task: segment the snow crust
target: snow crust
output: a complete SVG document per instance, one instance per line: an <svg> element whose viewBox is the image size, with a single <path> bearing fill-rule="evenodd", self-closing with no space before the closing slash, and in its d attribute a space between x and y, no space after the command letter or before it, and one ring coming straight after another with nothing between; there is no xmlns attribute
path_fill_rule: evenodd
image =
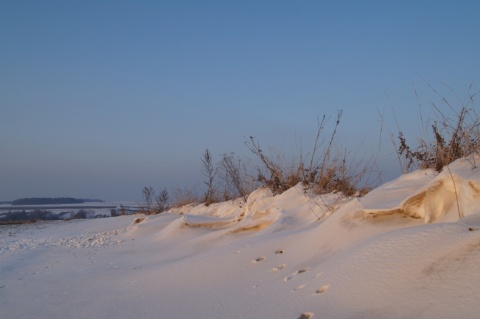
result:
<svg viewBox="0 0 480 319"><path fill-rule="evenodd" d="M472 169L473 159L456 161L442 172L418 171L405 175L374 190L362 198L349 199L337 194L317 196L299 185L275 197L264 188L253 192L246 202L239 200L208 205L188 206L155 216L126 216L104 219L50 222L20 225L0 226L0 318L301 318L478 318L480 307L480 169Z"/></svg>

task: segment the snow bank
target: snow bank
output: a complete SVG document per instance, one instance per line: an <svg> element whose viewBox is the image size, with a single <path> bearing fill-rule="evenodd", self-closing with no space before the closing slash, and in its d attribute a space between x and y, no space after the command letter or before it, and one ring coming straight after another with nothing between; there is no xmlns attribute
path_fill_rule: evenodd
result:
<svg viewBox="0 0 480 319"><path fill-rule="evenodd" d="M156 216L125 216L107 219L12 226L0 226L0 306L2 318L225 318L478 318L480 289L480 197L480 170L472 169L469 161L456 161L445 172L419 171L403 176L374 190L363 198L346 199L337 194L317 196L299 185L275 197L268 190L260 189L252 193L246 202L239 200L209 205L189 206Z"/></svg>

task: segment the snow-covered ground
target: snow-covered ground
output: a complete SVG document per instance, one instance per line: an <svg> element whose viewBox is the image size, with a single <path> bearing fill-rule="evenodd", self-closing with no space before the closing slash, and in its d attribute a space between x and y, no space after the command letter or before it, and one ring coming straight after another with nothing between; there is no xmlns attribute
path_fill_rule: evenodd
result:
<svg viewBox="0 0 480 319"><path fill-rule="evenodd" d="M0 204L0 221L19 220L25 220L25 218L18 218L19 217L25 217L28 219L36 219L34 218L36 211L41 213L36 215L45 216L39 219L63 219L88 218L109 217L122 214L131 214L136 212L140 209L139 204L135 202L116 201L114 202L88 202L72 204L58 204L36 205L20 205ZM12 216L16 216L17 218L13 218Z"/></svg>
<svg viewBox="0 0 480 319"><path fill-rule="evenodd" d="M155 216L124 216L106 219L40 222L35 224L0 226L0 318L322 318L480 318L480 169L472 169L472 161L460 160L439 174L432 171L417 171L401 177L374 190L362 198L346 199L334 194L318 196L297 186L280 195L273 196L262 188L251 194L246 203L239 201L189 207Z"/></svg>

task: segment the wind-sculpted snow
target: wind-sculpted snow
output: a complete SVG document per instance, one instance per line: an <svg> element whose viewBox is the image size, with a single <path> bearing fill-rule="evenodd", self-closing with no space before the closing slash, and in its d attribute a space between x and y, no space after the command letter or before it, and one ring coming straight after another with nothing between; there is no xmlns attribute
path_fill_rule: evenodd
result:
<svg viewBox="0 0 480 319"><path fill-rule="evenodd" d="M360 202L365 213L370 217L379 217L396 214L429 222L442 221L454 221L480 211L480 170L472 168L471 163L464 159L451 164L440 173L430 170L419 171L404 175L395 180L380 187L365 196ZM378 198L384 199L380 202Z"/></svg>
<svg viewBox="0 0 480 319"><path fill-rule="evenodd" d="M226 229L231 233L238 233L262 230L270 226L277 230L291 228L317 221L327 216L335 210L335 206L342 202L345 198L341 194L315 195L311 190L307 190L300 184L275 197L268 189L261 188L255 191L249 196L245 203L241 200L212 204L208 206L202 205L173 210L175 212L181 211L184 218L185 227L212 229L210 230Z"/></svg>

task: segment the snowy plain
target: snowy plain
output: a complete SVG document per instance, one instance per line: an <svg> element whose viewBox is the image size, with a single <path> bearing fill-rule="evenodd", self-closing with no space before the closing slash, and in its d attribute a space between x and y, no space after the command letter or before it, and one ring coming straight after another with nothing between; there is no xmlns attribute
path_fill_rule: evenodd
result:
<svg viewBox="0 0 480 319"><path fill-rule="evenodd" d="M246 202L239 200L208 205L187 206L154 216L136 215L102 219L38 222L34 224L0 226L0 318L294 318L480 318L480 168L473 168L480 158L461 159L439 173L429 170L415 171L383 185L360 198L344 198L338 194L316 195L299 185L275 197L268 190L260 189L252 193Z"/></svg>

